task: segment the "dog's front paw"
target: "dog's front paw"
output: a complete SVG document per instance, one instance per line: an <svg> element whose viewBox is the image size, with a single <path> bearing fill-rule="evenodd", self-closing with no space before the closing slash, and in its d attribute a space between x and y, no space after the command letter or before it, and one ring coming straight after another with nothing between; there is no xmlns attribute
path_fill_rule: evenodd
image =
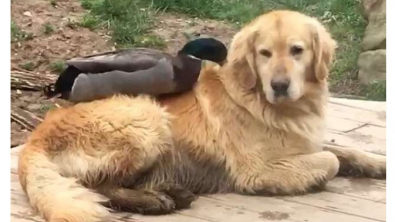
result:
<svg viewBox="0 0 395 222"><path fill-rule="evenodd" d="M322 171L320 172L315 172L311 174L304 178L296 178L296 177L285 179L284 183L280 185L268 187L256 191L257 194L264 195L272 196L274 195L278 196L293 195L301 195L306 193L322 191L325 187L330 178L326 172Z"/></svg>
<svg viewBox="0 0 395 222"><path fill-rule="evenodd" d="M356 155L350 158L344 158L340 156L338 157L341 163L338 175L340 176L353 177L364 177L376 179L386 179L386 156L375 154L365 152L361 151Z"/></svg>

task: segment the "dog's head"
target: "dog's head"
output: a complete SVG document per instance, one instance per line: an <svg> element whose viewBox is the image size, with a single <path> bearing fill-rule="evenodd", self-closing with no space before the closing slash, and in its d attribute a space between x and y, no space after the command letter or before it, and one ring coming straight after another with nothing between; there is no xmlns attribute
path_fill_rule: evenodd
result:
<svg viewBox="0 0 395 222"><path fill-rule="evenodd" d="M266 99L269 103L275 104L287 101L296 101L300 98L308 91L308 87L315 84L319 84L326 81L334 52L337 45L325 28L318 20L294 11L273 11L259 17L246 26L238 33L234 37L229 50L228 62L237 76L237 80L244 89L256 89L265 95Z"/></svg>

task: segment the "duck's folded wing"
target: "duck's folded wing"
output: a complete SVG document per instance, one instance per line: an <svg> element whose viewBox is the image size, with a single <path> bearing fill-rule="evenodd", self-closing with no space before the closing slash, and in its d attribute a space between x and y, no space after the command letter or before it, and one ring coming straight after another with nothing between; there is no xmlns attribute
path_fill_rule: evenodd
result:
<svg viewBox="0 0 395 222"><path fill-rule="evenodd" d="M161 59L156 66L145 70L141 70L133 72L117 71L113 71L91 75L81 74L76 79L70 94L69 100L73 102L86 102L111 96L115 94L122 94L131 95L146 94L154 96L173 92L176 85L174 82L174 73L173 68L170 62L164 59Z"/></svg>
<svg viewBox="0 0 395 222"><path fill-rule="evenodd" d="M164 58L169 58L170 55L158 50L145 48L135 48L131 49L127 49L109 52L71 59L65 62L68 66L73 66L78 69L83 73L92 73L90 74L109 72L115 70L128 72L132 72L140 70L144 70L155 66L159 59Z"/></svg>

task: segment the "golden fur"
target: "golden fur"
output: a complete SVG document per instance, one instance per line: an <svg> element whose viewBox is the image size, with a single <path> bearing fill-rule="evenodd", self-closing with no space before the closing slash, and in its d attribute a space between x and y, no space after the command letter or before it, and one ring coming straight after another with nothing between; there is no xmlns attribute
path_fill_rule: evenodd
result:
<svg viewBox="0 0 395 222"><path fill-rule="evenodd" d="M104 206L135 212L154 214L169 213L176 209L187 208L195 198L193 194L220 192L235 192L249 194L289 195L303 193L322 186L337 174L352 176L361 175L376 178L386 178L386 157L371 154L350 148L322 147L326 99L328 95L326 82L336 44L324 27L315 19L293 11L273 11L257 18L236 34L231 44L227 63L222 67L207 67L202 71L199 81L193 91L179 95L155 100L146 96L131 97L119 96L59 109L50 112L29 138L19 157L19 174L21 184L33 206L50 222L88 222L99 221L110 215ZM276 96L269 83L277 79L288 79L290 83L286 96Z"/></svg>

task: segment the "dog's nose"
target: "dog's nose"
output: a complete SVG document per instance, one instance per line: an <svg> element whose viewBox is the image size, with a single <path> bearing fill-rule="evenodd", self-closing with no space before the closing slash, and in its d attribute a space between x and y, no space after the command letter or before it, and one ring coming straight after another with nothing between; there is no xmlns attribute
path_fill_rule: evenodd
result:
<svg viewBox="0 0 395 222"><path fill-rule="evenodd" d="M287 91L289 87L290 83L291 82L287 79L281 79L277 80L272 80L271 82L271 86L274 91L276 96L284 95L285 96L287 95Z"/></svg>

